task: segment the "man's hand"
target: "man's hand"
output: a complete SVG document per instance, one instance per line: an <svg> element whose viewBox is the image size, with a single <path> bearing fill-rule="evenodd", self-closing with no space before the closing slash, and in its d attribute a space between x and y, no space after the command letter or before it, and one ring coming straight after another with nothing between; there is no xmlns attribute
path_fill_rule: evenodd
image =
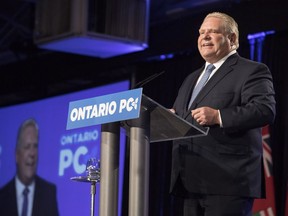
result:
<svg viewBox="0 0 288 216"><path fill-rule="evenodd" d="M202 107L195 109L191 111L192 117L201 125L211 125L220 124L219 115L218 110L208 107Z"/></svg>

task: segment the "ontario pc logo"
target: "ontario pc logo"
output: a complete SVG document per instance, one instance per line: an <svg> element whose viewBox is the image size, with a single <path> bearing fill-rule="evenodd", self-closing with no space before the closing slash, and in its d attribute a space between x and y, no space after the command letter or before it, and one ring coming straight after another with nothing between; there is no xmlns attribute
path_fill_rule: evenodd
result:
<svg viewBox="0 0 288 216"><path fill-rule="evenodd" d="M72 129L94 125L131 119L139 117L140 109L141 106L142 88L138 88L140 89L135 89L102 96L70 102L69 107L67 123L66 129Z"/></svg>

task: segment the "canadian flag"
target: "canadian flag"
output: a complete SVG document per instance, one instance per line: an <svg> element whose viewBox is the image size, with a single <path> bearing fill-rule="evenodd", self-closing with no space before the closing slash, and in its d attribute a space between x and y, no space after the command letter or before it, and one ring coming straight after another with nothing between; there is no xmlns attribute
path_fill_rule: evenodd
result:
<svg viewBox="0 0 288 216"><path fill-rule="evenodd" d="M274 185L273 170L272 153L269 140L270 140L269 127L270 126L266 126L262 128L262 137L263 149L264 167L266 183L266 198L264 199L255 199L253 207L253 215L256 216L276 216L275 201Z"/></svg>

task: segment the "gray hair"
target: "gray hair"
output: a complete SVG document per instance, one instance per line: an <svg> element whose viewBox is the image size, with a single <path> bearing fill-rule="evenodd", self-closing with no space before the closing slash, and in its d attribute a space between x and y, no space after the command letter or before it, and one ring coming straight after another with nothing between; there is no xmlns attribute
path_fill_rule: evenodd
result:
<svg viewBox="0 0 288 216"><path fill-rule="evenodd" d="M239 34L238 25L236 21L230 16L224 13L218 12L212 12L207 15L204 20L209 17L215 17L223 20L224 22L224 27L226 32L232 34L230 33L234 33L236 35L235 44L237 50L239 46Z"/></svg>
<svg viewBox="0 0 288 216"><path fill-rule="evenodd" d="M37 132L37 138L39 135L39 128L37 123L34 119L30 118L32 119L28 119L23 122L20 126L18 130L17 137L16 145L16 149L18 149L20 147L21 141L21 136L23 132L27 127L31 126L35 128Z"/></svg>

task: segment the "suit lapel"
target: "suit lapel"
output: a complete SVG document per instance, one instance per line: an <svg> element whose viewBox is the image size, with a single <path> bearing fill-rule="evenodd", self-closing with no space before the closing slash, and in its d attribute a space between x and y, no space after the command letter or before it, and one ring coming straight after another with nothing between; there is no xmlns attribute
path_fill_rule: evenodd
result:
<svg viewBox="0 0 288 216"><path fill-rule="evenodd" d="M190 114L192 109L195 109L200 102L206 97L209 96L209 92L211 92L216 85L228 74L233 71L233 67L232 67L236 62L238 59L238 54L233 54L235 55L230 56L221 66L217 71L209 80L207 83L199 93L193 102L191 106L187 111L185 117L186 118L188 114Z"/></svg>
<svg viewBox="0 0 288 216"><path fill-rule="evenodd" d="M34 196L33 203L32 216L39 215L40 211L39 210L41 199L39 192L40 187L39 186L39 180L37 175L35 178L35 183Z"/></svg>
<svg viewBox="0 0 288 216"><path fill-rule="evenodd" d="M186 112L182 114L184 115L182 117L185 119L190 112L191 109L187 108L190 100L191 98L192 92L197 81L197 80L199 77L201 73L204 69L205 66L203 66L203 67L197 70L191 74L191 76L187 82L192 84L185 88L187 88L187 94L185 96L184 101L186 101L187 102L183 103L183 110L186 110Z"/></svg>
<svg viewBox="0 0 288 216"><path fill-rule="evenodd" d="M191 98L192 92L199 77L201 73L204 69L204 65L203 67L199 69L192 74L195 76L191 76L190 80L188 82L192 84L189 87L189 89L187 89L188 94L186 94L186 96L185 100L187 103L185 104L186 108L187 109L189 102Z"/></svg>
<svg viewBox="0 0 288 216"><path fill-rule="evenodd" d="M18 207L17 203L16 190L15 179L14 177L12 181L10 181L8 188L9 186L9 194L7 198L9 201L9 206L6 207L10 208L12 216L13 215L18 215Z"/></svg>

